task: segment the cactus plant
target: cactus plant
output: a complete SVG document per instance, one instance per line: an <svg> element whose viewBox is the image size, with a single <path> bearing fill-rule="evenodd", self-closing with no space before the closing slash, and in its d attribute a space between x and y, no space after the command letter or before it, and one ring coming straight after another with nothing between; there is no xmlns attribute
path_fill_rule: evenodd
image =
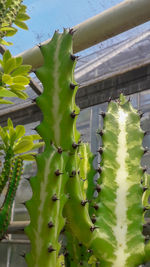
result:
<svg viewBox="0 0 150 267"><path fill-rule="evenodd" d="M0 176L0 195L8 181L8 187L6 195L2 205L0 209L0 239L3 238L7 230L10 221L11 215L12 204L15 197L15 195L21 176L23 168L23 160L34 160L35 152L31 152L39 147L43 146L45 144L42 142L38 143L34 143L34 140L38 140L42 138L38 135L25 135L25 128L21 125L17 125L15 129L12 122L9 118L8 121L7 126L3 127L4 128L0 127L0 133L1 143L0 147L1 155L4 156L4 161L1 175Z"/></svg>
<svg viewBox="0 0 150 267"><path fill-rule="evenodd" d="M58 266L58 256L60 249L60 245L58 241L59 235L65 223L62 213L63 208L68 196L65 193L65 186L69 177L66 171L66 165L69 159L76 148L78 146L79 136L76 129L76 116L78 112L78 109L75 105L75 94L77 90L77 87L74 81L73 72L75 65L75 58L72 54L72 31L64 30L63 34L60 34L56 31L50 43L40 47L44 60L44 65L35 72L37 76L43 84L44 90L42 94L35 100L43 113L43 120L37 128L37 130L45 142L45 149L43 153L36 158L38 170L36 177L31 178L30 181L33 192L32 199L27 202L26 205L30 215L30 225L26 228L26 232L31 242L31 251L26 257L28 266Z"/></svg>
<svg viewBox="0 0 150 267"><path fill-rule="evenodd" d="M126 267L126 266L131 267L144 263L147 259L148 252L147 251L149 245L145 245L144 238L142 232L143 214L149 206L144 207L142 201L143 189L140 181L144 178L144 171L140 165L141 158L144 152L142 145L144 134L140 127L140 117L138 113L126 99L122 94L118 102L109 102L107 113L104 116L104 126L103 130L99 132L102 137L103 147L98 150L101 152L101 165L102 171L98 183L101 189L101 191L94 203L95 209L94 213L96 221L95 224L99 229L104 237L105 242L105 246L99 246L101 253L101 266ZM144 193L149 195L149 191ZM150 257L150 250L149 252L149 259Z"/></svg>
<svg viewBox="0 0 150 267"><path fill-rule="evenodd" d="M38 169L37 175L30 180L33 193L32 198L26 203L30 216L30 225L26 228L26 232L30 239L31 243L31 251L26 257L28 266L59 266L58 256L60 251L59 235L65 223L64 217L66 217L68 241L74 238L76 244L74 248L78 251L74 258L80 258L80 250L77 246L78 241L94 253L89 262L96 262L96 257L102 266L123 267L133 267L148 260L149 256L149 243L145 245L142 230L143 213L146 209L142 207L142 197L143 191L140 182L143 176L143 171L140 165L140 161L143 154L142 141L144 134L140 127L140 117L122 94L118 102L109 102L107 114L103 114L104 120L104 130L99 132L102 137L104 147L98 150L102 155L101 168L98 170L101 175L97 185L95 186L92 179L95 173L92 166L93 155L89 153L87 161L87 153L84 153L85 148L79 140L80 136L76 129L76 118L79 111L75 104L75 96L77 89L73 76L73 72L76 58L72 54L72 30L68 31L64 30L63 34L55 33L51 42L46 45L40 47L44 60L44 65L35 73L43 84L44 90L42 94L36 101L43 114L43 121L37 128L38 133L40 134L45 142L45 151L36 158ZM85 182L80 178L80 174L88 177L89 182ZM97 198L91 203L93 195L95 189L98 194ZM90 166L87 174L85 167ZM143 198L146 202L147 195ZM92 207L95 211L92 215ZM71 251L70 246L67 251ZM90 210L88 201L91 205ZM145 177L145 183L148 183Z"/></svg>

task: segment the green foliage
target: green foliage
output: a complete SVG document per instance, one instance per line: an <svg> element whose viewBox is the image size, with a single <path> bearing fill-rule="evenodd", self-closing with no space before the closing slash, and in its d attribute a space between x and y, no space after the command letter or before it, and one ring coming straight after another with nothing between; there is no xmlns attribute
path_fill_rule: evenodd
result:
<svg viewBox="0 0 150 267"><path fill-rule="evenodd" d="M4 36L7 37L13 36L17 31L17 29L14 25L25 30L28 30L28 28L25 22L23 22L27 20L30 18L26 13L26 6L22 4L22 1L20 0L8 0L4 1L1 1L0 6L0 43L4 45L9 45L13 44L4 40L3 39Z"/></svg>
<svg viewBox="0 0 150 267"><path fill-rule="evenodd" d="M37 140L41 140L41 139L40 135L25 135L25 129L23 125L18 125L14 128L13 124L10 118L8 118L7 125L6 127L0 127L0 135L2 143L1 142L0 150L5 152L6 153L10 146L12 150L14 155L18 155L21 157L19 158L26 159L26 161L28 157L33 160L34 160L34 153L32 157L32 153L25 153L31 151L32 151L43 146L44 144L44 142L35 143L34 141Z"/></svg>
<svg viewBox="0 0 150 267"><path fill-rule="evenodd" d="M17 97L22 99L26 99L28 96L24 91L29 83L30 82L29 71L31 70L31 66L29 65L21 65L22 63L22 58L20 57L14 58L9 51L7 49L3 56L3 58L0 62L3 68L3 72L0 72L0 103L5 104L7 100L3 99L3 97ZM8 102L8 104L13 104L12 100L11 102Z"/></svg>

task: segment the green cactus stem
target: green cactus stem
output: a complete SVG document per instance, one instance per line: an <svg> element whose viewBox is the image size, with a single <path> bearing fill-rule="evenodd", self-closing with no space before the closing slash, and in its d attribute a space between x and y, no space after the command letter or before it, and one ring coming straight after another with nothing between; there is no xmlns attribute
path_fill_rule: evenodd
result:
<svg viewBox="0 0 150 267"><path fill-rule="evenodd" d="M66 165L70 157L70 153L74 153L76 147L78 147L79 135L76 129L76 117L79 111L75 104L75 96L77 89L73 76L73 73L76 62L75 58L72 54L72 30L68 31L64 30L63 34L55 33L50 43L40 47L44 60L44 65L35 72L37 76L43 84L44 90L42 94L35 100L43 113L43 120L39 126L36 129L43 139L45 143L45 149L43 153L36 158L38 171L36 176L30 179L33 195L31 199L26 204L28 210L30 215L30 225L26 228L26 232L31 242L31 252L25 256L29 266L36 267L40 266L49 267L59 266L58 258L60 247L58 240L61 231L65 224L65 220L62 215L62 211L68 197L65 193L65 186L68 179L69 178L66 172Z"/></svg>
<svg viewBox="0 0 150 267"><path fill-rule="evenodd" d="M7 192L2 206L0 209L0 239L2 239L6 233L7 231L8 226L10 222L11 217L11 213L13 201L16 193L22 172L23 165L22 161L23 160L18 157L12 161L11 168L9 176L10 176L9 184Z"/></svg>
<svg viewBox="0 0 150 267"><path fill-rule="evenodd" d="M145 212L145 209L142 204L143 189L141 185L141 180L144 177L143 170L140 166L141 158L144 152L142 146L142 142L144 134L140 127L140 117L138 113L125 98L122 94L118 102L111 102L109 103L107 112L104 118L104 129L100 133L102 137L103 146L101 149L101 164L102 170L98 184L102 190L95 201L94 206L95 226L99 227L106 245L104 246L100 246L101 253L100 262L102 267L134 267L139 265L148 260L148 253L150 259L150 254L149 245L145 246L144 237L142 233L143 212Z"/></svg>
<svg viewBox="0 0 150 267"><path fill-rule="evenodd" d="M4 188L6 184L9 179L9 176L11 168L11 163L13 156L13 151L11 147L9 147L6 153L5 157L4 164L1 175L0 176L0 193L1 195L2 191Z"/></svg>

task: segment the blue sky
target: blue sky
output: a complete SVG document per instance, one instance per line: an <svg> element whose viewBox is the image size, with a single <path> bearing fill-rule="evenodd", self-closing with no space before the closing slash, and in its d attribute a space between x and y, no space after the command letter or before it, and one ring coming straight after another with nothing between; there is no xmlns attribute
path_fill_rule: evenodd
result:
<svg viewBox="0 0 150 267"><path fill-rule="evenodd" d="M11 41L15 44L9 48L13 55L20 53L27 49L31 48L40 42L44 41L51 37L56 29L63 30L63 27L71 27L78 24L87 19L123 1L121 0L24 0L24 4L28 7L28 14L31 18L27 23L30 30L26 31L19 29L17 34L13 37L9 38L9 41ZM104 42L107 46L114 42L113 41L112 39ZM144 27L150 27L150 23L146 23ZM135 31L134 30L130 30L131 34ZM94 47L90 50L93 51ZM114 40L119 40L118 38ZM142 26L139 28L142 29Z"/></svg>

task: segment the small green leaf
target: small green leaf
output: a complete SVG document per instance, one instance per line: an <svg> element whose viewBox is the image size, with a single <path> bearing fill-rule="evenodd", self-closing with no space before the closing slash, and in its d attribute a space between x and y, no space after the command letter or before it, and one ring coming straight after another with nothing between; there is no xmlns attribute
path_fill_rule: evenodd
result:
<svg viewBox="0 0 150 267"><path fill-rule="evenodd" d="M19 20L16 19L14 23L15 23L15 25L25 30L28 30L28 26L23 22Z"/></svg>
<svg viewBox="0 0 150 267"><path fill-rule="evenodd" d="M15 129L16 131L16 139L18 139L22 137L25 133L25 129L23 125L17 125Z"/></svg>
<svg viewBox="0 0 150 267"><path fill-rule="evenodd" d="M25 154L18 156L24 160L29 161L34 161L35 159L35 157L33 157L37 154L35 153L27 153L29 154Z"/></svg>
<svg viewBox="0 0 150 267"><path fill-rule="evenodd" d="M16 139L16 130L15 132L14 128L10 127L9 130L10 142L10 144L12 147Z"/></svg>
<svg viewBox="0 0 150 267"><path fill-rule="evenodd" d="M17 84L26 85L28 85L30 80L29 79L25 77L20 75L20 76L13 77L13 82Z"/></svg>
<svg viewBox="0 0 150 267"><path fill-rule="evenodd" d="M27 14L19 12L16 18L16 19L21 21L25 21L31 18L27 15Z"/></svg>
<svg viewBox="0 0 150 267"><path fill-rule="evenodd" d="M43 142L37 142L39 143L35 143L33 146L32 150L34 150L44 146L46 144Z"/></svg>
<svg viewBox="0 0 150 267"><path fill-rule="evenodd" d="M20 7L19 12L20 13L25 13L27 8L26 6L22 4Z"/></svg>
<svg viewBox="0 0 150 267"><path fill-rule="evenodd" d="M1 89L0 92L0 97L17 97L17 95L13 92L9 90L5 89Z"/></svg>
<svg viewBox="0 0 150 267"><path fill-rule="evenodd" d="M7 31L5 35L7 37L9 37L15 35L18 30L14 28L13 29L15 30L11 31Z"/></svg>
<svg viewBox="0 0 150 267"><path fill-rule="evenodd" d="M13 82L13 78L8 74L4 74L2 77L2 81L6 84L7 84L11 85Z"/></svg>
<svg viewBox="0 0 150 267"><path fill-rule="evenodd" d="M43 138L38 134L33 134L35 135L31 135L34 141L35 140L41 140Z"/></svg>
<svg viewBox="0 0 150 267"><path fill-rule="evenodd" d="M32 66L30 65L22 65L20 66L10 74L12 75L10 76L14 77L20 75L27 75L29 71L30 71Z"/></svg>
<svg viewBox="0 0 150 267"><path fill-rule="evenodd" d="M0 38L0 44L10 46L8 45L13 45L13 43L12 42L8 42Z"/></svg>
<svg viewBox="0 0 150 267"><path fill-rule="evenodd" d="M12 127L13 129L13 123L11 119L9 117L7 121L8 128Z"/></svg>
<svg viewBox="0 0 150 267"><path fill-rule="evenodd" d="M10 85L10 89L14 90L15 91L20 90L21 91L26 89L24 85L16 84L12 84L14 85Z"/></svg>
<svg viewBox="0 0 150 267"><path fill-rule="evenodd" d="M31 137L29 136L26 136L22 137L21 141L14 146L14 151L16 154L21 153L27 152L27 151L31 150L33 146L33 142Z"/></svg>
<svg viewBox="0 0 150 267"><path fill-rule="evenodd" d="M0 99L0 104L15 104L13 102L8 100L2 99Z"/></svg>
<svg viewBox="0 0 150 267"><path fill-rule="evenodd" d="M28 94L25 93L25 92L17 90L11 90L11 92L14 92L19 98L24 99L24 100L28 98Z"/></svg>
<svg viewBox="0 0 150 267"><path fill-rule="evenodd" d="M7 49L3 55L3 59L4 65L8 60L8 59L12 57L10 51L8 50Z"/></svg>
<svg viewBox="0 0 150 267"><path fill-rule="evenodd" d="M16 61L15 58L9 58L5 64L4 65L4 70L5 74L8 74L15 69L16 65Z"/></svg>
<svg viewBox="0 0 150 267"><path fill-rule="evenodd" d="M16 62L16 68L20 66L22 64L23 60L21 56L19 57L17 57L15 58Z"/></svg>

